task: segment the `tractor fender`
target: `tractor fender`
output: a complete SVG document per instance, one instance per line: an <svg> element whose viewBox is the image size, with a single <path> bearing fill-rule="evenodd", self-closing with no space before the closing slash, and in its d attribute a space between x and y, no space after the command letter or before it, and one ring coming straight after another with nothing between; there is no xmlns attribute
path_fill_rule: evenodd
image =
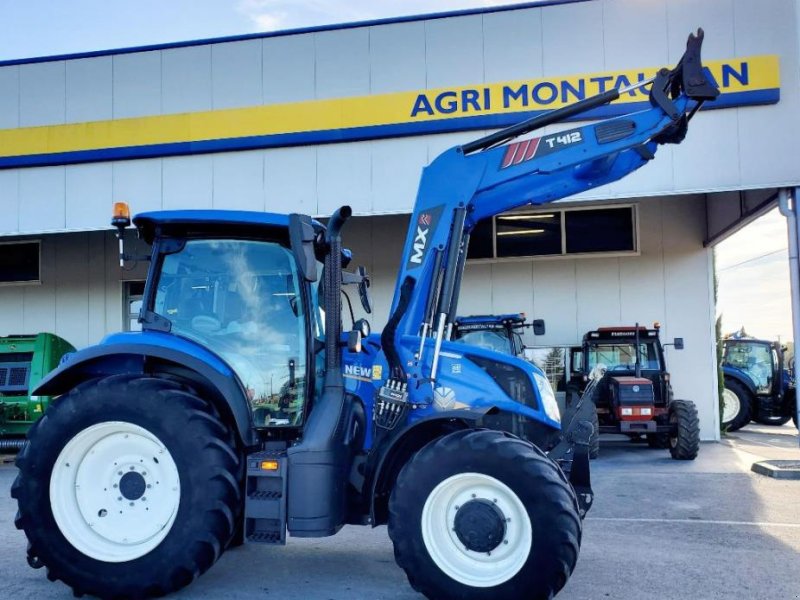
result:
<svg viewBox="0 0 800 600"><path fill-rule="evenodd" d="M217 355L192 341L169 334L154 332L112 334L99 344L66 356L60 365L40 382L32 394L54 396L64 394L83 382L96 378L119 374L168 375L186 380L198 389L215 407L227 422L233 424L242 444L246 446L258 443L253 426L252 414L245 390L231 368Z"/></svg>
<svg viewBox="0 0 800 600"><path fill-rule="evenodd" d="M413 454L429 443L447 433L462 429L478 427L481 419L487 414L495 410L490 406L477 409L462 409L445 411L413 422L393 435L386 437L372 453L375 458L367 464L365 481L363 489L366 493L369 506L370 523L373 527L385 523L388 517L388 499L397 476L402 468Z"/></svg>
<svg viewBox="0 0 800 600"><path fill-rule="evenodd" d="M746 373L740 369L727 365L723 365L722 368L724 377L732 379L738 382L747 388L754 398L757 395L756 386L752 378Z"/></svg>

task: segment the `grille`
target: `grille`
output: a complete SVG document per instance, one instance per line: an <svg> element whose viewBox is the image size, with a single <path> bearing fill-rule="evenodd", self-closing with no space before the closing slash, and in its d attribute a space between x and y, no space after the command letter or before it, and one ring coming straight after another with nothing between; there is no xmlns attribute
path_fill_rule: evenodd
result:
<svg viewBox="0 0 800 600"><path fill-rule="evenodd" d="M30 365L15 363L0 363L0 392L22 392L27 391L28 382L30 369Z"/></svg>

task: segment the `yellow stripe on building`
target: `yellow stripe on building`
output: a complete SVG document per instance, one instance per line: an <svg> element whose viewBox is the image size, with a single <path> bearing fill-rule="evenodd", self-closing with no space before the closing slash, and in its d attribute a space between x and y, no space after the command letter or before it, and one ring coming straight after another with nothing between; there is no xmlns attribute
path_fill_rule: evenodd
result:
<svg viewBox="0 0 800 600"><path fill-rule="evenodd" d="M211 140L220 140L398 124L447 120L452 118L554 109L576 101L581 93L587 97L610 88L651 76L657 68L649 68L476 85L444 89L402 92L359 97L316 100L241 108L59 125L0 130L0 156L13 157ZM708 62L707 66L720 86L722 94L776 90L780 87L779 64L777 55L764 55ZM646 100L646 93L624 94L619 102L626 103Z"/></svg>

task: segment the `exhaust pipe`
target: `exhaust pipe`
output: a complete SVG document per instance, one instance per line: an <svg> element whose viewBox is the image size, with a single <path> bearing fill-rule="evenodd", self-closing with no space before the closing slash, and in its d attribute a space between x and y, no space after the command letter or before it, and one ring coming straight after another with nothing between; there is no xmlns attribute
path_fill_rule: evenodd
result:
<svg viewBox="0 0 800 600"><path fill-rule="evenodd" d="M327 226L326 239L328 250L325 259L325 355L326 372L321 396L316 400L306 425L302 441L287 451L290 475L288 482L288 529L294 537L319 537L333 534L344 524L346 513L346 488L350 451L346 444L347 424L351 409L346 402L341 365L340 341L341 337L341 310L342 252L341 229L352 213L350 206L343 206L333 214Z"/></svg>

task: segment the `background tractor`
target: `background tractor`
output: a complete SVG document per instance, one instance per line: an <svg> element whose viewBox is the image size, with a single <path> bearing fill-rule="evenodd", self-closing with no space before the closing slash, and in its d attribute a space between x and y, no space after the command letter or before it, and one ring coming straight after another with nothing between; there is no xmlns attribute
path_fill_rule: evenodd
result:
<svg viewBox="0 0 800 600"><path fill-rule="evenodd" d="M522 313L511 313L513 314L463 316L457 317L454 323L452 335L453 340L481 347L516 356L522 356L526 347L523 340L524 328L533 328L534 335L543 335L545 331L545 325L543 320L538 319L526 324L526 315Z"/></svg>
<svg viewBox="0 0 800 600"><path fill-rule="evenodd" d="M306 216L232 211L168 211L140 214L133 221L141 238L152 247L138 332L113 334L95 346L77 352L40 383L34 394L59 396L29 433L29 442L18 456L19 475L11 489L20 509L15 523L29 539L28 561L75 591L113 599L160 596L185 586L210 567L229 546L239 543L284 544L287 536L318 537L335 535L345 524L387 525L397 560L414 588L432 599L552 597L563 587L576 565L582 534L582 519L592 504L588 455L592 404L583 401L561 416L551 386L540 369L520 358L451 341L470 233L480 220L528 204L544 204L620 179L653 159L660 145L681 142L698 107L719 93L706 79L700 59L701 30L675 69L661 69L654 77L538 116L440 154L423 172L404 247L388 322L378 335L362 320L342 332L342 285L357 285L364 309L370 308L366 273L344 271L351 258L340 235L352 211L342 206L324 226ZM639 91L649 94L650 108L569 130L514 142L518 137ZM126 205L118 205L112 222L121 234L130 221Z"/></svg>
<svg viewBox="0 0 800 600"><path fill-rule="evenodd" d="M722 368L724 377L723 404L721 424L726 431L735 431L746 425L752 420L764 425L782 425L794 418L796 425L796 395L794 375L788 367L784 354L784 350L779 343L751 338L728 338L723 341L723 355Z"/></svg>
<svg viewBox="0 0 800 600"><path fill-rule="evenodd" d="M597 418L595 432L625 434L636 440L645 435L649 446L655 448L668 448L673 459L693 460L699 451L699 421L695 405L691 401L674 399L658 327L650 329L638 325L631 327L604 327L584 334L582 346L571 350L569 389L591 399L596 407ZM599 452L599 436L594 434L591 443L591 455L596 456ZM677 351L683 348L683 338L676 338L672 344Z"/></svg>

